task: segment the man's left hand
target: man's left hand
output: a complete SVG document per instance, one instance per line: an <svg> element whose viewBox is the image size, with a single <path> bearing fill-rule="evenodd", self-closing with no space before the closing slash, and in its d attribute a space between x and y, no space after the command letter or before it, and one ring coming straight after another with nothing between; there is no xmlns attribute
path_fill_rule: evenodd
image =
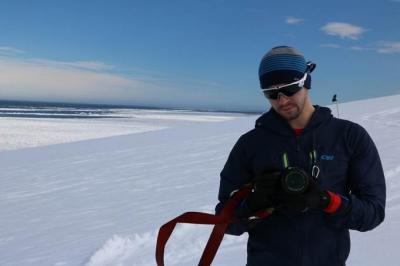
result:
<svg viewBox="0 0 400 266"><path fill-rule="evenodd" d="M306 211L310 209L319 209L324 210L330 205L331 201L331 195L327 191L321 190L316 182L313 177L309 176L309 186L305 192L301 194L290 194L285 192L282 196L282 205L287 207L293 210L302 212Z"/></svg>

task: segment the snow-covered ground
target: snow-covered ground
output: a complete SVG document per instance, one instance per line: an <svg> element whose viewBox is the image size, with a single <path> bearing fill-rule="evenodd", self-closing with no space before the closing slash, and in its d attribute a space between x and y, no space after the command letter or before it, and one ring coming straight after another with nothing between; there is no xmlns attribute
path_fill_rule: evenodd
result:
<svg viewBox="0 0 400 266"><path fill-rule="evenodd" d="M155 265L154 252L158 228L165 222L186 211L198 211L213 212L219 184L219 174L233 145L239 136L253 127L256 116L209 114L204 116L164 112L141 117L143 131L138 123L129 128L126 118L103 120L75 120L65 123L60 120L9 118L0 118L0 139L6 138L8 142L0 142L0 213L0 265L8 266L21 265L76 265L95 266L118 265ZM352 232L352 249L347 265L399 265L400 257L397 246L400 236L400 163L398 159L400 152L400 95L351 103L340 105L340 116L358 122L366 128L372 136L380 152L387 180L387 213L385 222L375 230L365 233ZM166 265L196 265L211 230L211 226L180 225L175 230L166 248ZM226 236L217 255L213 265L245 265L247 236ZM80 133L86 135L85 140L79 138ZM58 142L63 144L41 146ZM15 128L15 134L7 133ZM47 136L58 135L53 139Z"/></svg>

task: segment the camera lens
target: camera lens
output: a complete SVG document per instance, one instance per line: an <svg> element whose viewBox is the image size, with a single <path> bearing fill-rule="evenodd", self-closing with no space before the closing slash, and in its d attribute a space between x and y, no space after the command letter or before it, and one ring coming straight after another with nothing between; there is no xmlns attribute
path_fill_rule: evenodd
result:
<svg viewBox="0 0 400 266"><path fill-rule="evenodd" d="M299 194L303 193L307 189L309 180L307 175L303 170L295 168L288 168L283 176L282 183L283 188L289 193L294 194Z"/></svg>

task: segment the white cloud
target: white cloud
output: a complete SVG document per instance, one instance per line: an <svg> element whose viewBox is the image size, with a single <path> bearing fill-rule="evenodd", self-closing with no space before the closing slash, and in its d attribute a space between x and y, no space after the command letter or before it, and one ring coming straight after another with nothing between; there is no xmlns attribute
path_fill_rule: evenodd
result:
<svg viewBox="0 0 400 266"><path fill-rule="evenodd" d="M364 28L350 24L346 23L338 22L332 22L327 24L321 28L326 34L334 36L338 36L343 39L347 38L349 39L358 40L366 30Z"/></svg>
<svg viewBox="0 0 400 266"><path fill-rule="evenodd" d="M371 48L362 46L353 46L349 48L350 50L359 51L372 51L375 49Z"/></svg>
<svg viewBox="0 0 400 266"><path fill-rule="evenodd" d="M327 48L332 48L337 49L341 47L340 45L336 44L323 44L321 45L320 46L320 47Z"/></svg>
<svg viewBox="0 0 400 266"><path fill-rule="evenodd" d="M400 53L400 42L385 42L383 41L378 44L377 52L380 53Z"/></svg>
<svg viewBox="0 0 400 266"><path fill-rule="evenodd" d="M20 55L26 52L10 46L0 46L0 100L45 101L50 101L78 103L115 104L170 107L190 107L207 108L211 106L216 109L223 101L229 102L227 95L224 95L221 84L206 80L201 80L191 77L183 77L179 76L173 77L157 72L134 68L124 68L122 73L116 66L100 61L73 61L51 60L44 58L27 58Z"/></svg>
<svg viewBox="0 0 400 266"><path fill-rule="evenodd" d="M59 61L43 59L32 59L28 61L32 62L30 63L35 63L36 65L49 66L57 68L71 69L75 69L75 68L91 70L99 71L110 70L114 68L114 66L105 63L100 61Z"/></svg>
<svg viewBox="0 0 400 266"><path fill-rule="evenodd" d="M7 46L0 46L0 53L22 53L25 52L19 49Z"/></svg>
<svg viewBox="0 0 400 266"><path fill-rule="evenodd" d="M353 46L349 48L349 49L357 51L374 51L380 53L386 54L393 53L400 53L400 42L393 42L381 41L376 44L367 46Z"/></svg>
<svg viewBox="0 0 400 266"><path fill-rule="evenodd" d="M70 62L56 61L41 59L25 59L4 57L0 57L0 99L31 100L49 101L82 102L92 103L93 102L115 102L128 99L143 98L148 94L152 95L157 91L157 87L119 74L96 70L107 68L108 65L100 62Z"/></svg>
<svg viewBox="0 0 400 266"><path fill-rule="evenodd" d="M192 107L207 108L211 105L215 108L228 98L221 90L221 86L213 82L182 77L173 78L163 75L145 74L140 71L129 71L133 73L123 75L116 72L116 67L99 61L60 61L44 59L29 59L2 55L0 59L0 99L7 100L52 101L78 103L116 104L150 106L179 107Z"/></svg>
<svg viewBox="0 0 400 266"><path fill-rule="evenodd" d="M293 25L302 23L303 21L304 23L304 19L297 18L293 17L287 17L286 19L286 23L289 24Z"/></svg>
<svg viewBox="0 0 400 266"><path fill-rule="evenodd" d="M372 51L384 54L395 53L400 53L400 42L395 42L381 41L379 42L374 44L359 46L342 47L345 49L349 49L355 51ZM323 44L319 46L321 47L328 48L341 48L341 46L334 44Z"/></svg>

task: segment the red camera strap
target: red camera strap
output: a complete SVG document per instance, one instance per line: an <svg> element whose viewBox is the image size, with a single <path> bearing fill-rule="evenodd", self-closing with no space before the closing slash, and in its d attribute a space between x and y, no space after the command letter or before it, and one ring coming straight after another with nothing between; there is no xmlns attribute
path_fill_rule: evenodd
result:
<svg viewBox="0 0 400 266"><path fill-rule="evenodd" d="M156 250L156 260L158 266L164 266L164 253L166 244L177 223L204 224L213 224L215 225L204 250L199 263L198 266L207 266L211 265L224 236L226 229L234 220L235 209L239 202L251 192L251 186L245 186L234 193L226 203L221 211L218 215L214 215L206 213L194 212L187 212L179 216L160 227L157 239Z"/></svg>

